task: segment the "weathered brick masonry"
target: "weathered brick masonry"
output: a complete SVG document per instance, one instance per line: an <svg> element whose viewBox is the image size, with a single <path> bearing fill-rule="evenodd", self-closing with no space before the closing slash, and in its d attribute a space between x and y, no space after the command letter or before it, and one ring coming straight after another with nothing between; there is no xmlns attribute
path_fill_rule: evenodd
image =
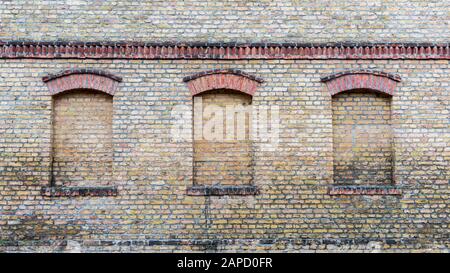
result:
<svg viewBox="0 0 450 273"><path fill-rule="evenodd" d="M201 1L99 1L94 9L85 1L56 1L52 7L38 0L33 7L25 1L0 1L0 116L0 251L389 251L449 251L450 122L448 1L359 1L238 1ZM195 138L213 117L196 112L214 106L279 107L279 139L275 150L266 150L262 140L246 138L255 127L248 121L242 124L246 139L221 141ZM178 123L173 110L180 108L187 138L174 140L173 130ZM231 128L225 119L223 135Z"/></svg>

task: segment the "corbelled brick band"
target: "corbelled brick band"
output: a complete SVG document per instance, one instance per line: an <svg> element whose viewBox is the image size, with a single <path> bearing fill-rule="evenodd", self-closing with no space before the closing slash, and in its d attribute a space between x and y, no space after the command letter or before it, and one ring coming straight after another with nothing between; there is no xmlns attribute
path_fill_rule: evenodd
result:
<svg viewBox="0 0 450 273"><path fill-rule="evenodd" d="M186 77L182 80L188 83L187 84L192 96L194 96L207 91L223 89L233 90L242 92L252 96L254 95L260 83L264 82L262 79L248 74L239 70L233 69L228 69L226 70L213 70L209 71L201 72L192 76Z"/></svg>
<svg viewBox="0 0 450 273"><path fill-rule="evenodd" d="M365 70L348 70L350 71L345 71L321 78L321 81L326 83L329 93L333 95L346 91L360 89L367 89L387 94L391 96L393 95L397 84L401 80L400 76L387 73L379 71Z"/></svg>
<svg viewBox="0 0 450 273"><path fill-rule="evenodd" d="M88 58L95 59L366 59L450 59L450 48L448 43L209 43L199 42L149 43L117 42L50 42L16 41L0 42L0 58L39 58L50 59L73 58L84 59Z"/></svg>
<svg viewBox="0 0 450 273"><path fill-rule="evenodd" d="M50 74L42 79L46 84L49 89L51 95L55 95L65 91L79 89L90 89L104 92L113 96L118 86L118 83L122 81L121 78L110 73L103 71L91 69L70 69L54 74Z"/></svg>

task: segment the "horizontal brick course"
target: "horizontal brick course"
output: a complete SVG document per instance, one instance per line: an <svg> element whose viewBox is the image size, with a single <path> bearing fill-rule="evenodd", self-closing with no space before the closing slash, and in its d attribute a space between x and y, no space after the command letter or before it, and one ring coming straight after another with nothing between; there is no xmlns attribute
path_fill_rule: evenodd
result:
<svg viewBox="0 0 450 273"><path fill-rule="evenodd" d="M450 59L450 47L448 43L321 43L316 44L312 43L204 43L187 42L167 43L144 43L122 42L118 43L102 42L87 43L83 42L0 42L0 59L19 58L41 58L48 59L73 58L84 59L88 58L97 59L219 59L229 60L244 59L368 59Z"/></svg>

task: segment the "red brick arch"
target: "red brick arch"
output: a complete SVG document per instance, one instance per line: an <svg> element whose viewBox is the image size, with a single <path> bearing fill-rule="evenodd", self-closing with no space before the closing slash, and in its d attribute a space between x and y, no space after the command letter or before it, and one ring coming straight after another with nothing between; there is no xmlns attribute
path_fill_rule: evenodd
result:
<svg viewBox="0 0 450 273"><path fill-rule="evenodd" d="M122 78L101 70L85 69L70 69L61 72L43 77L43 80L49 89L50 95L55 95L65 91L77 89L90 89L103 92L113 96L118 86L118 83L122 81Z"/></svg>
<svg viewBox="0 0 450 273"><path fill-rule="evenodd" d="M233 69L218 69L214 70L206 71L190 76L186 77L182 81L187 82L188 87L191 92L191 95L194 96L204 92L220 89L226 89L238 91L253 96L255 93L258 87L263 81L261 78L253 76L239 70Z"/></svg>
<svg viewBox="0 0 450 273"><path fill-rule="evenodd" d="M321 81L326 83L329 92L332 95L351 90L360 89L365 89L387 94L393 97L397 83L401 81L400 76L392 74L379 71L367 70L351 70L341 72L325 77L321 78Z"/></svg>

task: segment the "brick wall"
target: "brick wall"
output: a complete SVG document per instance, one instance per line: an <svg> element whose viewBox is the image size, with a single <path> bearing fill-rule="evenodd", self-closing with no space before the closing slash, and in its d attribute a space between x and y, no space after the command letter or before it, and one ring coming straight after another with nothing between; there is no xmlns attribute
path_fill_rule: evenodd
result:
<svg viewBox="0 0 450 273"><path fill-rule="evenodd" d="M66 251L66 243L79 245L81 251L174 251L178 250L269 251L332 250L379 251L436 251L448 249L449 155L448 60L245 60L237 61L197 60L70 60L2 59L0 63L1 162L0 167L1 244L4 251L30 250ZM280 109L280 142L275 152L262 149L262 143L254 142L254 184L260 188L259 194L244 196L192 196L185 193L193 183L193 140L175 142L171 136L172 120L171 111L176 104L186 106L191 112L193 105L192 94L183 78L200 72L217 69L236 68L265 79L252 98L252 105L278 105ZM113 160L111 185L117 186L118 196L50 197L42 194L41 189L50 183L52 121L52 97L42 77L70 67L100 69L122 77L114 96L112 126ZM391 121L395 155L394 183L402 190L402 195L330 195L329 190L335 183L333 176L333 99L320 77L351 69L374 69L402 76L391 99ZM374 95L367 97L385 103L385 99ZM185 122L192 133L192 117Z"/></svg>
<svg viewBox="0 0 450 273"><path fill-rule="evenodd" d="M112 157L113 153L112 144L112 127L113 105L112 97L108 94L92 91L79 90L60 94L54 97L53 111L53 159L52 168L54 183L58 186L100 186L110 184L112 179Z"/></svg>
<svg viewBox="0 0 450 273"><path fill-rule="evenodd" d="M378 94L368 91L338 93L332 97L333 131L334 163L334 182L338 184L363 185L388 184L392 184L393 166L393 143L391 123L391 98L384 95Z"/></svg>
<svg viewBox="0 0 450 273"><path fill-rule="evenodd" d="M215 1L211 0L206 2L195 0L175 1L157 0L141 2L127 0L113 1L97 1L93 2L84 0L71 1L63 0L43 1L1 1L5 3L0 12L0 36L5 40L29 39L47 41L51 40L116 41L176 41L263 42L299 41L308 42L361 41L388 42L447 42L450 37L448 30L448 1L401 0L395 1L374 0L368 1L351 0L347 1L323 0L277 0L249 1L235 0Z"/></svg>
<svg viewBox="0 0 450 273"><path fill-rule="evenodd" d="M395 1L237 1L83 1L18 1L1 1L0 25L0 251L284 251L449 252L450 147L449 116L449 60L448 1L399 0ZM193 141L193 97L206 95L211 90L231 89L246 94L235 98L234 102L252 102L252 108L277 106L279 110L279 138L275 149L269 150L261 139L251 140L252 152L250 161L249 142L205 143ZM234 172L224 187L193 189L197 179L195 170L205 167L202 183L210 183L226 169ZM198 165L199 153L204 146L213 152L207 156L229 155L235 148L233 165L217 164ZM83 121L81 132L56 121L73 112L76 121ZM89 161L102 157L101 164L90 164L80 171L79 161L89 145ZM186 138L174 140L173 127L184 124ZM88 135L93 144L70 145ZM182 119L175 122L173 109L180 109ZM79 169L61 172L61 165L75 167ZM81 91L69 93L65 90L101 90L97 93ZM59 142L63 130L68 141ZM233 95L214 97L226 101ZM354 137L349 141L350 123ZM57 185L51 185L54 172ZM367 89L384 94L366 93ZM351 153L340 151L351 147Z"/></svg>

